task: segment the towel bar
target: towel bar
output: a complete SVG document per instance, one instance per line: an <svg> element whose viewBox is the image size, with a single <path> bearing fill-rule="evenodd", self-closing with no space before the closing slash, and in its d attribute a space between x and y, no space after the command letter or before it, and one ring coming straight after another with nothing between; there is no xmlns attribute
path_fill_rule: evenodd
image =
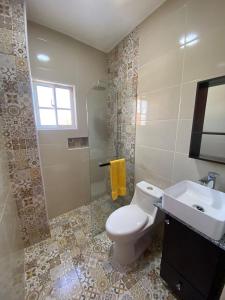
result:
<svg viewBox="0 0 225 300"><path fill-rule="evenodd" d="M109 166L110 164L110 162L107 162L103 163L99 163L99 167Z"/></svg>

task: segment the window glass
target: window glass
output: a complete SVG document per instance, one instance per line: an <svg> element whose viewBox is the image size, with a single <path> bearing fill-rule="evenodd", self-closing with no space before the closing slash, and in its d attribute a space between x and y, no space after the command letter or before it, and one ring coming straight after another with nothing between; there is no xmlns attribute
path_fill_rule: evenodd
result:
<svg viewBox="0 0 225 300"><path fill-rule="evenodd" d="M72 124L71 111L69 110L62 110L58 109L57 112L58 120L58 124L61 125L70 125Z"/></svg>
<svg viewBox="0 0 225 300"><path fill-rule="evenodd" d="M34 96L35 112L37 127L41 129L57 129L76 128L76 114L75 105L73 87L69 86L51 83L42 82L34 82Z"/></svg>
<svg viewBox="0 0 225 300"><path fill-rule="evenodd" d="M37 87L37 94L39 107L49 107L49 108L54 106L53 88L52 87L48 87L40 85L38 86Z"/></svg>
<svg viewBox="0 0 225 300"><path fill-rule="evenodd" d="M56 121L55 110L53 109L41 109L43 108L39 109L40 115L40 125L56 125Z"/></svg>
<svg viewBox="0 0 225 300"><path fill-rule="evenodd" d="M60 108L71 108L71 101L70 90L63 88L56 88L56 99L57 107Z"/></svg>

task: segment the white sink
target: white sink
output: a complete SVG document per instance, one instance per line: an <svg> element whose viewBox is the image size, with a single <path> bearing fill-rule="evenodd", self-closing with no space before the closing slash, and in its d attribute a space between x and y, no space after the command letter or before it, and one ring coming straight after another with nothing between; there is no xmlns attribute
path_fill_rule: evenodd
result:
<svg viewBox="0 0 225 300"><path fill-rule="evenodd" d="M209 237L216 240L220 240L225 232L225 193L214 190L191 181L182 181L178 183L166 189L165 189L162 202L162 207L167 211L173 215Z"/></svg>

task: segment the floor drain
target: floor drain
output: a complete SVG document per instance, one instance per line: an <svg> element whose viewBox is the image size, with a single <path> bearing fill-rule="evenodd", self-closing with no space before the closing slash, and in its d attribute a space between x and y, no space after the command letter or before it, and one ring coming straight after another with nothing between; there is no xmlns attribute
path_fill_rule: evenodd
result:
<svg viewBox="0 0 225 300"><path fill-rule="evenodd" d="M206 211L204 209L204 208L198 205L193 205L193 207L202 212Z"/></svg>

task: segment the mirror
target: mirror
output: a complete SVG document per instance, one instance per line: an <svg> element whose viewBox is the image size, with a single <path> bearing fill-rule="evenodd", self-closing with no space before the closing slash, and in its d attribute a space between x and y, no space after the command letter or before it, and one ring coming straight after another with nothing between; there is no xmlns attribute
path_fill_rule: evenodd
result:
<svg viewBox="0 0 225 300"><path fill-rule="evenodd" d="M225 164L225 76L223 76L199 82L198 81L197 88L195 106L193 122L190 148L189 157L193 158Z"/></svg>
<svg viewBox="0 0 225 300"><path fill-rule="evenodd" d="M225 132L225 84L223 85L213 86L208 88L208 92L206 106L204 122L203 128L203 132Z"/></svg>

